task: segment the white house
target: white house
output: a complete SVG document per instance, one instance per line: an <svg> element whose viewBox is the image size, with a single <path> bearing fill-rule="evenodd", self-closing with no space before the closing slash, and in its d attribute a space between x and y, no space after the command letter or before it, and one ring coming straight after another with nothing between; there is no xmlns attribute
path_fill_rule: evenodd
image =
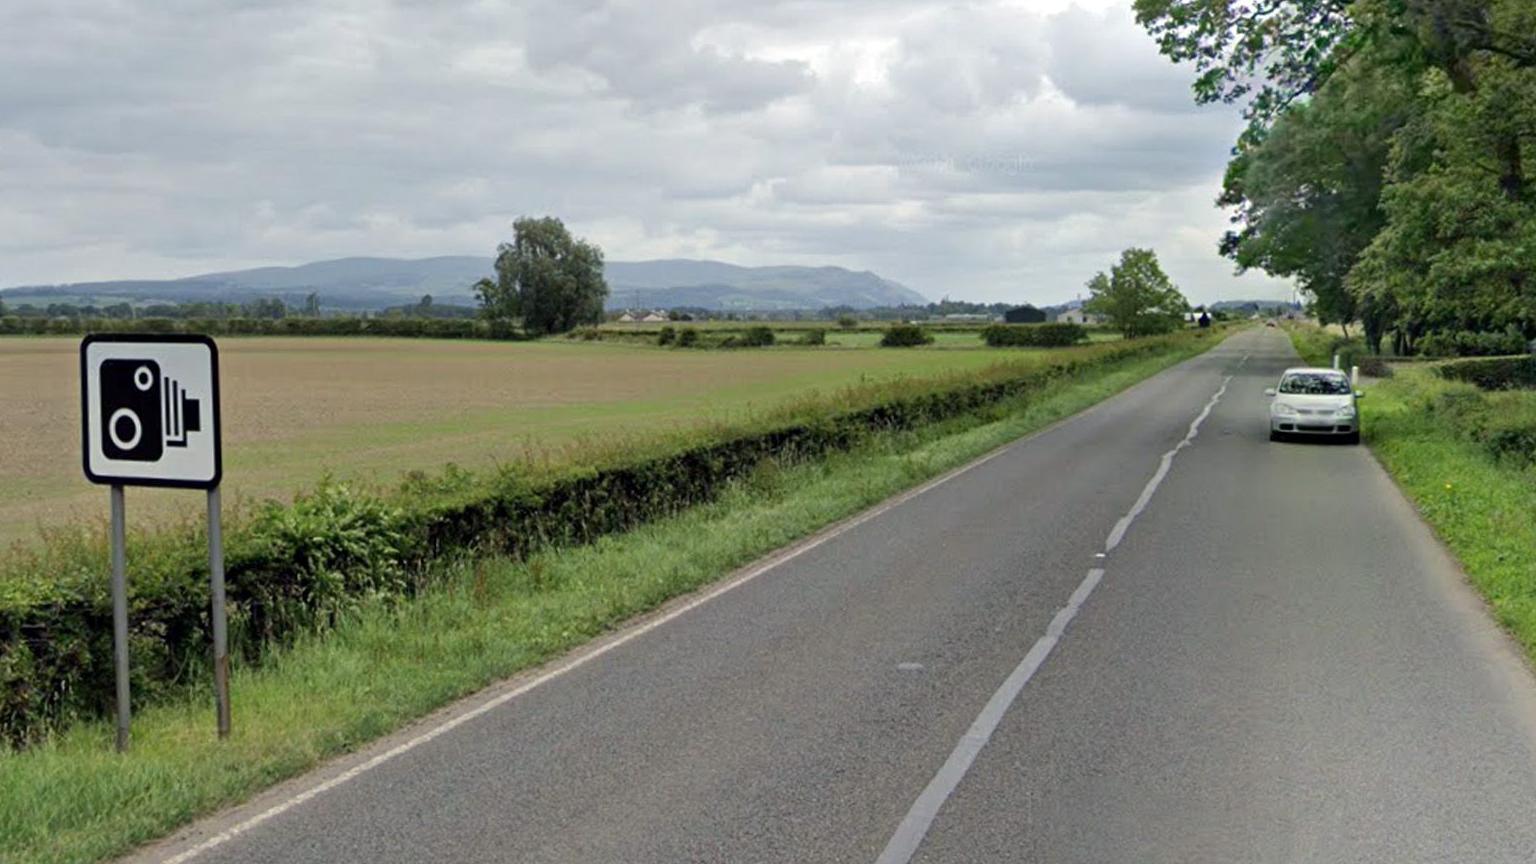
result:
<svg viewBox="0 0 1536 864"><path fill-rule="evenodd" d="M1104 316L1097 314L1085 312L1082 308L1070 308L1056 314L1053 320L1057 323L1070 323L1082 325L1098 325L1104 323Z"/></svg>
<svg viewBox="0 0 1536 864"><path fill-rule="evenodd" d="M637 320L631 312L625 310L616 320L620 323L633 323Z"/></svg>

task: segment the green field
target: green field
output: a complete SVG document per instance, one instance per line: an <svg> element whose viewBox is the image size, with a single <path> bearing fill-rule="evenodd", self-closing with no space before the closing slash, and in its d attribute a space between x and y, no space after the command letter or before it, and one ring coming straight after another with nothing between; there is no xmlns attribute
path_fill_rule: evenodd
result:
<svg viewBox="0 0 1536 864"><path fill-rule="evenodd" d="M1045 356L1033 351L985 349L974 332L941 333L938 345L925 349L873 350L877 332L828 333L866 351L782 346L764 350L684 351L625 344L558 339L529 343L367 338L230 337L221 341L227 507L290 494L327 476L388 484L410 470L434 470L451 461L474 469L529 458L557 462L597 441L618 441L709 423L730 422L812 394L830 395L842 388L903 377L924 378L973 371L1004 361ZM43 526L105 519L106 493L83 480L79 458L77 338L20 337L0 340L0 395L7 407L6 445L0 452L0 543L29 539ZM193 493L133 489L128 500L136 526L196 513L201 503Z"/></svg>

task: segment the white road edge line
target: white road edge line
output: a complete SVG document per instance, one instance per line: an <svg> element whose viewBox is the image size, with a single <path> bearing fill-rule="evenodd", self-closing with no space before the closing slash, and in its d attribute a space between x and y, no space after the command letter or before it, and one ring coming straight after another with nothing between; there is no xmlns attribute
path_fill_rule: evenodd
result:
<svg viewBox="0 0 1536 864"><path fill-rule="evenodd" d="M1103 578L1105 569L1095 568L1090 570L1049 624L1046 633L1037 640L1022 660L997 689L936 774L919 795L877 859L875 864L908 864L925 838L940 809L953 793L1014 702L1060 641L1070 623ZM1177 453L1192 444L1200 428L1224 393L1233 376L1229 374L1189 427L1185 437L1162 457L1158 468L1131 509L1114 527L1106 544L1106 551L1113 550L1135 519L1143 511L1166 476Z"/></svg>
<svg viewBox="0 0 1536 864"><path fill-rule="evenodd" d="M164 860L161 864L184 864L284 813L367 772L596 659L629 642L886 513L895 508L1001 456L1009 450L1100 410L1116 397L1140 388L1159 376L1155 374L1112 396L1000 446L987 454L887 500L843 522L830 527L705 590L690 599L599 644L575 649L575 653L551 668L506 691L324 781L307 788L250 817ZM179 842L176 834L154 845L175 845ZM134 861L147 850L129 854ZM196 823L183 830L196 830Z"/></svg>
<svg viewBox="0 0 1536 864"><path fill-rule="evenodd" d="M709 602L901 505L1002 455L1009 449L1029 439L1021 438L905 492L772 557L726 581L718 583L680 605L593 648L577 655L468 711L457 715L337 775L304 790L245 820L167 859L162 864L183 864L296 807L517 698L542 685L582 666L629 642Z"/></svg>

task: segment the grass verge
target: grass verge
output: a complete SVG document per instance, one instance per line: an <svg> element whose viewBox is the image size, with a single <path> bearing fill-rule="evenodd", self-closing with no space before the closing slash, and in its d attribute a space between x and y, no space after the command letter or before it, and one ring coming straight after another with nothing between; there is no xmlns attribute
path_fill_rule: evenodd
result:
<svg viewBox="0 0 1536 864"><path fill-rule="evenodd" d="M1362 405L1365 437L1384 466L1462 565L1470 580L1488 601L1499 623L1518 639L1529 656L1536 660L1536 469L1513 459L1499 457L1455 426L1453 419L1430 408L1432 395L1442 384L1427 370L1409 370L1375 385Z"/></svg>
<svg viewBox="0 0 1536 864"><path fill-rule="evenodd" d="M519 561L491 558L457 564L439 586L407 603L363 605L336 628L278 650L258 668L237 668L233 682L235 731L227 743L213 739L211 705L189 697L152 706L135 717L133 752L122 757L111 752L111 724L87 721L28 751L0 751L0 860L8 862L92 862L121 853L399 727L436 707L562 653L679 594L693 590L789 542L1103 399L1218 342L1210 339L1060 379L1041 390L983 413L907 432L878 435L857 451L799 465L767 465L714 502L587 546L550 551Z"/></svg>

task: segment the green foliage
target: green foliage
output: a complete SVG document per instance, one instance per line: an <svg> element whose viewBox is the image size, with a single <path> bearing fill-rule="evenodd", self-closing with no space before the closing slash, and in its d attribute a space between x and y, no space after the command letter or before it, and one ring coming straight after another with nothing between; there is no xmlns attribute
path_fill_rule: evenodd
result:
<svg viewBox="0 0 1536 864"><path fill-rule="evenodd" d="M1058 323L1016 325L1000 324L991 325L981 330L981 338L989 347L1063 347L1072 345L1088 340L1087 331L1079 324L1062 322Z"/></svg>
<svg viewBox="0 0 1536 864"><path fill-rule="evenodd" d="M0 319L0 335L81 335L100 332L123 333L197 333L216 336L247 335L278 336L364 336L418 338L518 340L525 338L507 321L454 318L352 317L328 317L322 318L288 317L277 319L243 318L140 318L129 320L78 318L26 318L11 316Z"/></svg>
<svg viewBox="0 0 1536 864"><path fill-rule="evenodd" d="M1536 357L1528 355L1516 357L1505 357L1456 361L1435 365L1435 371L1444 379L1472 384L1484 390L1536 389Z"/></svg>
<svg viewBox="0 0 1536 864"><path fill-rule="evenodd" d="M677 329L671 326L664 326L659 331L657 335L657 344L660 346L665 346L673 344L677 337Z"/></svg>
<svg viewBox="0 0 1536 864"><path fill-rule="evenodd" d="M1109 275L1098 273L1087 283L1092 297L1083 305L1087 311L1105 316L1127 339L1169 332L1182 326L1189 306L1179 289L1162 270L1155 253L1151 249L1130 248L1123 252L1119 263L1113 266Z"/></svg>
<svg viewBox="0 0 1536 864"><path fill-rule="evenodd" d="M1249 130L1240 138L1221 203L1236 208L1239 227L1222 246L1240 265L1296 277L1313 296L1313 310L1326 322L1362 321L1373 351L1390 331L1397 354L1411 354L1426 334L1501 330L1514 325L1526 336L1536 335L1536 295L1529 276L1536 268L1536 200L1531 193L1536 95L1536 5L1528 0L1322 0L1256 4L1195 0L1137 0L1138 18L1173 60L1193 60L1200 71L1195 90L1200 101L1248 99Z"/></svg>
<svg viewBox="0 0 1536 864"><path fill-rule="evenodd" d="M1301 96L1313 91L1340 62L1333 49L1350 37L1355 20L1350 14L1351 0L1283 0L1279 2L1251 4L1227 0L1134 0L1137 21L1157 39L1162 52L1176 62L1193 62L1198 73L1193 90L1199 103L1246 101L1245 114L1260 129Z"/></svg>
<svg viewBox="0 0 1536 864"><path fill-rule="evenodd" d="M894 324L887 328L882 335L880 342L880 347L915 347L931 344L934 340L933 335L920 326L912 324Z"/></svg>
<svg viewBox="0 0 1536 864"><path fill-rule="evenodd" d="M729 336L720 343L721 347L731 348L744 347L768 347L775 344L776 339L772 329L766 326L751 326L735 335Z"/></svg>
<svg viewBox="0 0 1536 864"><path fill-rule="evenodd" d="M677 338L676 343L678 347L687 348L696 347L699 343L699 332L696 328L690 327L680 329Z"/></svg>
<svg viewBox="0 0 1536 864"><path fill-rule="evenodd" d="M497 280L482 280L474 287L485 317L501 321L521 318L525 330L537 336L565 332L583 324L597 324L601 319L608 288L603 276L603 254L597 246L572 236L558 218L522 218L514 221L514 240L498 247L495 265Z"/></svg>
<svg viewBox="0 0 1536 864"><path fill-rule="evenodd" d="M1464 357L1509 355L1526 353L1527 343L1520 331L1512 327L1502 332L1482 333L1465 331L1449 332L1443 331L1431 332L1421 339L1418 346L1419 353L1433 357Z"/></svg>
<svg viewBox="0 0 1536 864"><path fill-rule="evenodd" d="M844 330L852 330L858 327L858 320L854 317L850 315L842 315L837 318L837 323L840 328Z"/></svg>
<svg viewBox="0 0 1536 864"><path fill-rule="evenodd" d="M799 341L799 344L807 346L821 346L826 344L826 330L821 328L812 328L803 332Z"/></svg>

